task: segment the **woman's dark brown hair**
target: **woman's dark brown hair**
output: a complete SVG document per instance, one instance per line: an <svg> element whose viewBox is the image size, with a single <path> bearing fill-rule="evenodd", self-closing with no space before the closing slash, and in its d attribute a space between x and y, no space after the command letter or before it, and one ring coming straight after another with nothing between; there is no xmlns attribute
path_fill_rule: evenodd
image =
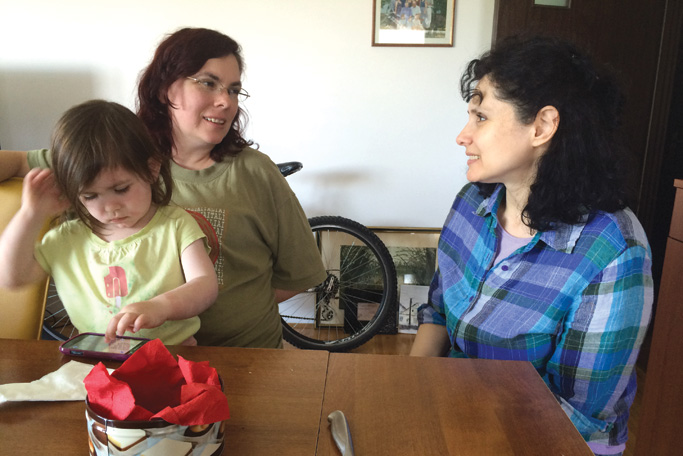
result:
<svg viewBox="0 0 683 456"><path fill-rule="evenodd" d="M199 71L209 59L234 55L237 60L240 72L243 73L244 65L239 44L228 36L214 30L199 28L183 28L165 38L158 47L152 61L142 74L138 86L138 116L142 119L160 150L170 158L174 145L171 113L172 105L167 96L169 88L176 80L191 76ZM243 133L247 120L246 114L240 107L225 138L212 149L210 156L214 161L219 162L226 156L235 155L254 142L243 139Z"/></svg>

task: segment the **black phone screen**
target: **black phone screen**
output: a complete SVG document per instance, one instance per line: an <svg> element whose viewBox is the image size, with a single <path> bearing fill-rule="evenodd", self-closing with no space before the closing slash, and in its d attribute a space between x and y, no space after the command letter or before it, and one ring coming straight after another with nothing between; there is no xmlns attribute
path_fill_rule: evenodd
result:
<svg viewBox="0 0 683 456"><path fill-rule="evenodd" d="M83 334L64 344L64 348L87 351L117 354L129 354L133 352L147 341L143 340L124 338L119 338L110 344L107 344L104 339L104 336L91 334Z"/></svg>

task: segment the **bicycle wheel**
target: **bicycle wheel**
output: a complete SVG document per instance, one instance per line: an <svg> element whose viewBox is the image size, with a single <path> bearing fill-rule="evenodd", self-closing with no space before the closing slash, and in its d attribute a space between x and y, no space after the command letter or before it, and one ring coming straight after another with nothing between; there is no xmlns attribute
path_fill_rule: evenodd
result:
<svg viewBox="0 0 683 456"><path fill-rule="evenodd" d="M64 341L77 334L78 332L72 324L66 311L57 293L56 288L52 279L50 279L47 296L43 325L43 329L44 337L50 338L55 340Z"/></svg>
<svg viewBox="0 0 683 456"><path fill-rule="evenodd" d="M283 335L285 340L295 346L306 349L322 349L332 351L346 351L357 347L366 342L378 332L389 314L396 311L397 280L393 261L387 249L379 238L370 230L357 222L338 216L320 216L308 220L328 275L327 279L320 285L279 304L283 325Z"/></svg>

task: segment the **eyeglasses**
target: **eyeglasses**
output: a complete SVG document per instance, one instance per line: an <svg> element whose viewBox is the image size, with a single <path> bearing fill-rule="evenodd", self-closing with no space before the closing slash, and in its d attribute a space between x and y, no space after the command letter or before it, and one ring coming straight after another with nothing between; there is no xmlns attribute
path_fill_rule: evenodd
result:
<svg viewBox="0 0 683 456"><path fill-rule="evenodd" d="M195 83L196 83L198 87L206 93L219 94L224 90L225 90L231 99L243 102L250 97L249 93L243 88L230 87L226 87L214 80L209 78L203 78L185 77Z"/></svg>

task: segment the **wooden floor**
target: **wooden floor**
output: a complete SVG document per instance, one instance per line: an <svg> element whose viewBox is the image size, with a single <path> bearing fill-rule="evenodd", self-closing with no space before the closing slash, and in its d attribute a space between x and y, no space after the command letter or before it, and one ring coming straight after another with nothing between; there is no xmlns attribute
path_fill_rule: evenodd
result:
<svg viewBox="0 0 683 456"><path fill-rule="evenodd" d="M405 334L387 335L381 334L374 337L367 343L356 349L352 350L353 353L384 354L408 355L414 338L413 334ZM638 379L638 389L634 403L631 409L631 414L629 422L629 437L624 454L624 456L633 456L635 445L635 435L638 425L638 417L640 413L640 407L645 379L644 373L639 367L637 371ZM285 348L294 349L291 345L285 343Z"/></svg>

